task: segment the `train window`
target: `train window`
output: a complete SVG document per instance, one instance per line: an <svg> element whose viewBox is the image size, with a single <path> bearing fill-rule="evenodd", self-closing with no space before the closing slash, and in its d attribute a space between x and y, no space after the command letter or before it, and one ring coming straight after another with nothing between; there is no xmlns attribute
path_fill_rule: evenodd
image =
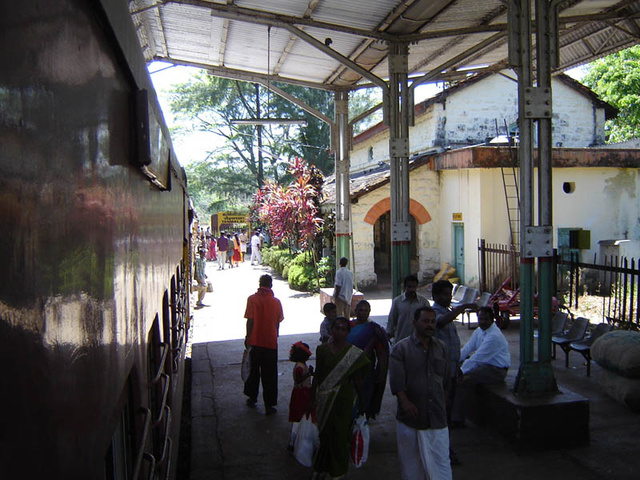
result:
<svg viewBox="0 0 640 480"><path fill-rule="evenodd" d="M130 402L127 402L124 407L114 433L112 437L110 445L104 460L105 471L104 480L125 480L129 479L133 468L132 432L132 426L130 406Z"/></svg>
<svg viewBox="0 0 640 480"><path fill-rule="evenodd" d="M163 323L163 336L164 342L168 344L169 348L169 352L167 360L164 367L166 372L169 374L171 373L172 357L173 350L175 343L175 339L172 333L171 322L171 315L170 308L169 293L165 290L163 297L162 319ZM173 291L174 280L172 278L171 287Z"/></svg>
<svg viewBox="0 0 640 480"><path fill-rule="evenodd" d="M149 334L147 348L147 374L148 384L149 406L155 417L159 415L159 406L162 393L162 387L158 373L162 368L163 353L160 340L158 316L157 313Z"/></svg>

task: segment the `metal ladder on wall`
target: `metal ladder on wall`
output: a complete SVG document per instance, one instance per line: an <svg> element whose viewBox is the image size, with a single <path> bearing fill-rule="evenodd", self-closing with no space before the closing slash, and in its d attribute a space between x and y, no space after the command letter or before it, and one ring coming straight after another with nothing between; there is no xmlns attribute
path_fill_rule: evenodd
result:
<svg viewBox="0 0 640 480"><path fill-rule="evenodd" d="M511 243L516 251L519 251L520 233L520 204L519 199L518 176L517 170L518 166L517 161L517 150L512 148L515 144L513 137L509 133L509 131L505 124L506 134L509 141L511 163L511 167L501 167L501 172L506 202L508 219L511 237Z"/></svg>

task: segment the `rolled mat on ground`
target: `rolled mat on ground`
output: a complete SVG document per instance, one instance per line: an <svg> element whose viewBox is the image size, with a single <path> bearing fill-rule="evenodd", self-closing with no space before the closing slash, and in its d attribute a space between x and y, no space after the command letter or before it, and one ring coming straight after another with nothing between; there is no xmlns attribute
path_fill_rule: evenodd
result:
<svg viewBox="0 0 640 480"><path fill-rule="evenodd" d="M597 376L598 383L608 395L628 408L634 410L640 410L640 332L626 331L619 330L605 334L594 343L591 349L591 355L594 361L603 369Z"/></svg>

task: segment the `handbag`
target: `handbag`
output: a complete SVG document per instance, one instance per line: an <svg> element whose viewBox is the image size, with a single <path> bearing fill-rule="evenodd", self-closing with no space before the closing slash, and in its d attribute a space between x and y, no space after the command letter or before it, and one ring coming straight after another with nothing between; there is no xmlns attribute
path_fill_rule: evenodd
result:
<svg viewBox="0 0 640 480"><path fill-rule="evenodd" d="M352 464L357 468L358 468L365 464L368 458L370 435L368 423L364 415L360 415L355 421L352 434L351 443L350 456Z"/></svg>
<svg viewBox="0 0 640 480"><path fill-rule="evenodd" d="M319 433L317 425L312 420L311 415L308 413L303 416L300 422L296 435L294 447L294 458L301 464L308 467L312 466L314 453L319 444Z"/></svg>
<svg viewBox="0 0 640 480"><path fill-rule="evenodd" d="M245 383L249 376L251 369L251 361L250 356L251 346L247 346L244 351L241 364L241 379Z"/></svg>

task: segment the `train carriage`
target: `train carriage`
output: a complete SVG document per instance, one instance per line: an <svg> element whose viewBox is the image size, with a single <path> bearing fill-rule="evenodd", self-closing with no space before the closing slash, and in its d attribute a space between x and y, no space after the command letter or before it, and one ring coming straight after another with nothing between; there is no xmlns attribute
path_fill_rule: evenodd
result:
<svg viewBox="0 0 640 480"><path fill-rule="evenodd" d="M189 315L190 211L184 171L176 160L124 0L60 0L53 2L26 0L0 4L0 225L3 231L0 240L0 357L2 361L0 427L0 478L128 479L147 478L175 478L180 421L185 349Z"/></svg>

